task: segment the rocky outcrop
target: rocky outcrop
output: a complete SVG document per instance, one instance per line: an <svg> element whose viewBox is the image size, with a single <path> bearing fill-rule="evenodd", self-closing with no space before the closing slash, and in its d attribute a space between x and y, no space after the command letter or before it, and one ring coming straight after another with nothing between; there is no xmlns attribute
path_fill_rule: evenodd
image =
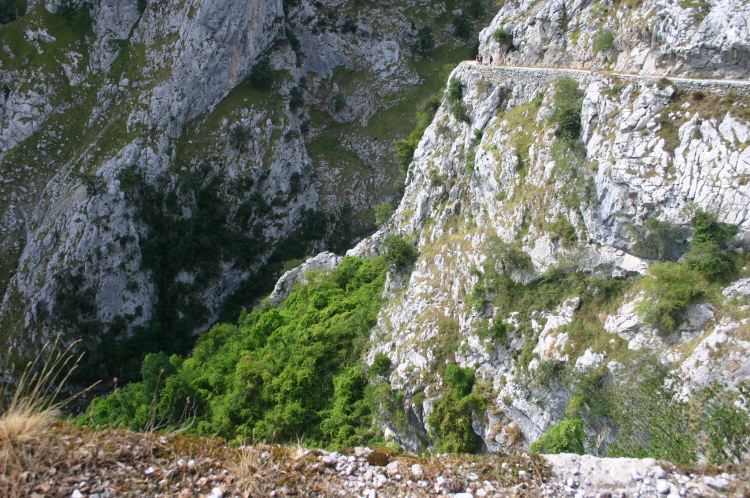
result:
<svg viewBox="0 0 750 498"><path fill-rule="evenodd" d="M658 0L631 2L616 1L610 3L554 0L539 2L529 0L503 6L489 27L480 34L483 58L505 65L611 69L615 71L655 76L674 75L699 75L703 77L747 78L749 74L750 33L745 19L750 15L750 8L744 3L731 0L700 2L682 2L678 5Z"/></svg>
<svg viewBox="0 0 750 498"><path fill-rule="evenodd" d="M392 293L371 336L374 351L388 355L395 366L390 382L409 396L424 397L418 412L429 413L442 388L431 373L448 360L476 370L478 378L491 386L490 409L476 415L474 428L490 451L503 451L518 443L519 429L526 442L535 440L562 416L573 389L555 376L555 365L579 365L578 374L606 365L612 376L617 377L619 348L640 349L659 356L666 365L695 372L703 386L713 380L730 384L742 378L747 355L741 340L735 357L727 357L738 376L707 372L702 359L685 362L684 345L705 336L706 346L694 350L701 359L712 343L725 341L713 307L702 303L689 309L686 320L673 337L665 338L645 325L633 306L638 296L622 297L620 310L607 314L599 310L595 324L602 339L571 337L570 328L581 302L596 300L596 285L560 291L559 310L540 304L516 308L524 299L495 299L506 283L495 275L508 275L517 282L548 281L571 272L597 274L604 278L627 278L644 273L651 261L678 258L686 251L691 213L700 208L739 228L736 244L746 244L750 233L748 185L743 179L750 173L750 158L744 137L750 130L746 97L721 97L747 85L720 82L696 92L688 78L683 86L646 77L610 76L583 71L485 67L465 62L450 77L461 84L462 96L458 102L446 97L431 126L426 131L409 170L404 198L390 221L378 232L349 252L365 256L379 252L385 236L394 232L415 239L420 255L404 288ZM581 93L581 149L577 152L555 136L556 82L565 77L578 83ZM733 317L725 326L740 335L745 323ZM492 338L495 322L507 323L507 335ZM665 231L658 237L647 227L656 225ZM528 292L546 292L544 285ZM481 50L493 49L486 41Z"/></svg>
<svg viewBox="0 0 750 498"><path fill-rule="evenodd" d="M314 271L323 271L332 269L338 266L343 258L329 252L323 252L311 258L309 258L302 264L284 273L277 282L269 298L269 304L276 305L286 298L293 289L294 285L304 283L309 272Z"/></svg>

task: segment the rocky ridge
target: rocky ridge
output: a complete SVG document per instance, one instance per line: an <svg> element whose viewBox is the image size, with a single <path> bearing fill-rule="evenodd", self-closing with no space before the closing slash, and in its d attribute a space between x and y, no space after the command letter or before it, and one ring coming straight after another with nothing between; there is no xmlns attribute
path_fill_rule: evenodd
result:
<svg viewBox="0 0 750 498"><path fill-rule="evenodd" d="M462 63L451 76L461 87L460 102L445 101L422 139L408 174L404 197L391 220L348 254L367 255L383 251L388 234L402 234L415 240L420 254L409 275L393 275L387 285L389 299L371 336L372 352L387 354L395 367L389 382L404 392L408 426L386 421L387 435L414 452L427 443L431 429L427 421L444 388L433 372L447 360L474 369L487 392L490 408L474 414L473 425L486 451L505 451L537 439L562 418L575 390L554 374L543 383L535 380L557 364L583 375L604 367L608 384L628 383L628 372L621 363L633 351L660 356L662 364L675 373L683 395L717 383L733 386L746 381L750 355L747 340L747 293L737 296L738 309L725 298L717 306L700 302L688 309L684 323L667 338L648 326L634 308L642 296L625 293L620 309L596 310L600 339L572 336L571 328L585 303L597 300L585 290L571 291L557 307L514 309L492 303L501 290L488 284L492 274L504 273L521 283L547 282L547 275L586 274L623 280L642 275L654 261L680 257L688 249L683 235L695 210L705 210L738 227L735 246L746 246L749 234L747 177L750 172L747 82L711 82L691 77L700 71L691 65L625 65L625 56L609 67L622 74L527 67L537 65L593 67L571 62L555 48L564 45L561 32L546 31L544 60L532 51L535 30L525 27L513 32L513 48L500 58L494 34L499 27L533 25L542 14L522 17L518 6L507 5L481 36L480 53L501 63L524 67L497 68ZM582 157L561 149L550 121L555 105L554 81L568 77L577 82L582 93L581 126ZM652 39L649 58L673 50L707 54L715 77L747 75L703 38L704 29L716 29L707 18L686 48ZM649 219L675 229L660 254L643 248ZM569 10L570 26L590 13L595 7L584 5ZM607 427L587 427L588 435L605 443L611 435ZM499 341L486 336L497 322L509 330ZM557 2L536 3L533 12L548 12L562 5ZM745 9L736 3L710 5L716 18L721 9ZM724 289L725 296L744 287L741 280ZM745 34L732 45L740 52L749 39ZM673 83L664 73L688 77ZM679 19L682 11L673 9L666 16ZM643 2L638 9L654 9L652 2ZM515 11L516 25L507 20Z"/></svg>
<svg viewBox="0 0 750 498"><path fill-rule="evenodd" d="M335 452L265 445L231 449L218 440L167 434L137 434L124 431L88 432L63 425L50 429L42 449L38 440L26 441L19 448L25 474L14 473L8 468L0 470L7 479L0 484L2 492L9 491L6 485L15 485L9 495L90 497L131 496L198 496L211 498L261 496L306 496L411 497L434 496L456 498L507 496L571 496L584 497L625 496L658 497L666 496L711 497L738 495L746 491L742 482L743 473L680 469L648 459L609 459L565 454L544 456L482 457L439 456L427 458L398 455L390 450L357 447L343 452Z"/></svg>

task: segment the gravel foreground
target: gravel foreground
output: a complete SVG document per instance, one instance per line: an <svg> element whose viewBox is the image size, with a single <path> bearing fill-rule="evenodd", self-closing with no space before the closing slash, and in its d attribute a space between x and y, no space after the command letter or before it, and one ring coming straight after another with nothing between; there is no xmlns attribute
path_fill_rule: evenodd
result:
<svg viewBox="0 0 750 498"><path fill-rule="evenodd" d="M4 497L48 497L97 498L131 496L228 498L233 497L416 497L430 496L462 498L485 497L687 497L750 496L750 472L747 466L727 469L705 468L679 468L650 459L614 459L575 455L445 456L420 457L397 454L390 449L353 448L339 452L267 445L231 449L221 439L111 431L93 432L59 423L43 435L15 446L8 464L0 472L0 494Z"/></svg>

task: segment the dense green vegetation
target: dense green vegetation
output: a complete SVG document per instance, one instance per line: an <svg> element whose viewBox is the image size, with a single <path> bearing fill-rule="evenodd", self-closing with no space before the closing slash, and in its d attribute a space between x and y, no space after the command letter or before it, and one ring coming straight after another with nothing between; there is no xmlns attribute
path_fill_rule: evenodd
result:
<svg viewBox="0 0 750 498"><path fill-rule="evenodd" d="M584 454L584 448L583 443L585 438L584 425L582 420L578 418L565 419L554 425L541 437L531 444L530 450L534 452L551 454L562 453L569 453Z"/></svg>
<svg viewBox="0 0 750 498"><path fill-rule="evenodd" d="M389 201L385 201L377 206L374 211L375 217L375 222L376 226L380 226L384 224L391 216L395 208L394 207L393 203Z"/></svg>
<svg viewBox="0 0 750 498"><path fill-rule="evenodd" d="M434 432L436 450L441 452L458 453L475 452L479 449L480 440L472 428L472 412L483 408L484 402L478 394L472 391L475 380L474 370L453 365L446 366L444 375L445 391L442 397L438 400L428 421Z"/></svg>
<svg viewBox="0 0 750 498"><path fill-rule="evenodd" d="M593 50L596 54L613 50L616 48L614 43L615 37L613 32L609 29L605 29L598 33L594 40L593 45Z"/></svg>
<svg viewBox="0 0 750 498"><path fill-rule="evenodd" d="M403 236L397 235L389 235L384 242L386 250L385 259L391 267L397 270L402 270L411 266L416 260L418 256L418 252L413 242Z"/></svg>
<svg viewBox="0 0 750 498"><path fill-rule="evenodd" d="M706 454L713 464L739 463L742 452L750 449L746 436L750 430L750 415L740 407L750 401L750 386L739 385L739 391L733 392L718 386L712 386L695 393L691 403L680 401L668 387L669 373L655 358L641 358L628 365L629 380L606 391L609 413L618 430L615 439L606 452L611 456L650 457L686 464L695 463L698 454Z"/></svg>
<svg viewBox="0 0 750 498"><path fill-rule="evenodd" d="M11 22L25 14L27 9L27 0L0 0L0 24L5 24Z"/></svg>
<svg viewBox="0 0 750 498"><path fill-rule="evenodd" d="M271 88L274 80L273 68L268 57L263 57L254 65L248 78L250 84L254 87L261 90L267 90Z"/></svg>
<svg viewBox="0 0 750 498"><path fill-rule="evenodd" d="M191 431L206 434L217 434L232 440L304 441L310 445L345 446L373 441L379 436L372 423L373 401L366 374L360 360L381 304L381 296L387 264L382 258L366 260L347 258L330 274L312 274L308 284L298 286L279 307L258 307L241 315L236 325L218 324L201 337L189 359L162 353L148 355L141 366L142 379L93 402L81 420L92 424L140 429L155 427L173 428L185 426ZM382 374L385 362L381 358L376 367Z"/></svg>
<svg viewBox="0 0 750 498"><path fill-rule="evenodd" d="M552 121L555 126L555 137L559 139L568 140L576 140L579 138L581 129L581 111L583 99L583 93L580 91L578 83L575 79L568 77L564 77L557 80L554 98L554 105Z"/></svg>
<svg viewBox="0 0 750 498"><path fill-rule="evenodd" d="M452 114L456 120L467 122L469 118L466 107L463 101L464 84L459 79L454 77L449 83L446 95L446 101Z"/></svg>
<svg viewBox="0 0 750 498"><path fill-rule="evenodd" d="M689 249L680 262L664 262L651 265L641 284L646 296L637 304L637 309L647 322L665 333L670 333L677 327L687 306L706 291L711 284L724 282L736 273L738 256L730 254L728 245L731 238L736 234L737 228L718 221L715 215L699 211L692 217L693 235Z"/></svg>

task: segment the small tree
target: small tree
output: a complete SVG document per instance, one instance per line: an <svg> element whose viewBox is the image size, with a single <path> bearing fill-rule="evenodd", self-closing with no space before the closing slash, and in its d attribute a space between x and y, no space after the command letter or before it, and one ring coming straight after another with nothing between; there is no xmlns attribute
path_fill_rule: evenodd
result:
<svg viewBox="0 0 750 498"><path fill-rule="evenodd" d="M507 51L513 48L513 37L511 33L503 28L498 28L493 34L493 39L503 48Z"/></svg>
<svg viewBox="0 0 750 498"><path fill-rule="evenodd" d="M393 212L394 208L393 203L389 201L385 201L377 206L375 209L375 225L380 226L386 222L390 217Z"/></svg>
<svg viewBox="0 0 750 498"><path fill-rule="evenodd" d="M249 128L241 124L236 124L230 132L230 142L233 147L241 152L243 150L245 145L250 137L250 132Z"/></svg>
<svg viewBox="0 0 750 498"><path fill-rule="evenodd" d="M455 36L456 36L462 39L468 39L471 33L472 27L471 22L469 18L465 13L461 13L454 18L452 23Z"/></svg>
<svg viewBox="0 0 750 498"><path fill-rule="evenodd" d="M386 253L385 258L391 267L398 270L404 269L414 263L418 256L418 252L413 243L403 236L399 235L391 235L385 239Z"/></svg>
<svg viewBox="0 0 750 498"><path fill-rule="evenodd" d="M460 121L468 122L469 118L466 109L466 107L463 102L463 93L464 85L459 79L454 77L450 80L446 98L452 113L455 118Z"/></svg>
<svg viewBox="0 0 750 498"><path fill-rule="evenodd" d="M650 265L647 275L643 280L642 285L646 296L636 304L636 309L644 318L646 322L666 333L674 331L686 307L704 291L705 283L700 273L686 265L672 262L667 262Z"/></svg>
<svg viewBox="0 0 750 498"><path fill-rule="evenodd" d="M581 129L581 111L583 99L583 95L579 88L577 81L569 77L563 77L557 82L554 100L554 111L552 119L556 125L555 136L560 139L571 140L579 138Z"/></svg>
<svg viewBox="0 0 750 498"><path fill-rule="evenodd" d="M273 69L269 57L263 57L254 65L248 78L251 85L257 89L266 90L271 88L273 81Z"/></svg>
<svg viewBox="0 0 750 498"><path fill-rule="evenodd" d="M435 46L435 40L433 30L431 27L427 26L427 27L420 28L417 34L417 41L415 45L415 50L419 55L426 56L430 54L434 50Z"/></svg>
<svg viewBox="0 0 750 498"><path fill-rule="evenodd" d="M386 376L391 372L392 364L390 358L385 354L381 352L377 352L375 356L372 364L369 370L370 376Z"/></svg>

